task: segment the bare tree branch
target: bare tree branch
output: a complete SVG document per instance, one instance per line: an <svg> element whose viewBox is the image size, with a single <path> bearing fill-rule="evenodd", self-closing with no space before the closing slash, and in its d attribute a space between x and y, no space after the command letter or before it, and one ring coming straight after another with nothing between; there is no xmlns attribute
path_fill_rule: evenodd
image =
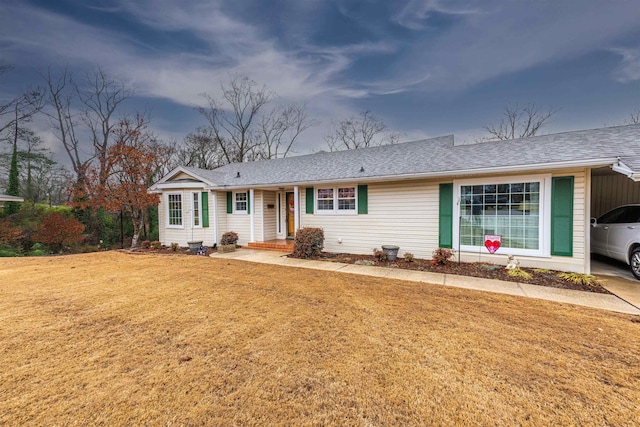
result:
<svg viewBox="0 0 640 427"><path fill-rule="evenodd" d="M207 100L208 106L197 109L208 120L208 135L204 135L203 131L199 129L199 137L206 137L206 141L185 141L186 145L185 149L195 150L191 155L198 156L201 143L213 143L217 145L216 155L220 154L224 164L279 157L284 157L290 153L300 134L316 123L308 117L305 106L277 107L265 113L267 106L276 96L264 86L260 86L246 76L236 75L230 77L229 82L221 85L222 95L219 100L205 93L201 95ZM201 157L197 164L211 164L210 159L206 161ZM184 161L196 161L185 156ZM182 157L190 153L182 152Z"/></svg>
<svg viewBox="0 0 640 427"><path fill-rule="evenodd" d="M522 107L517 104L505 107L503 118L498 125L490 124L483 127L490 135L488 139L506 140L536 136L542 127L546 125L551 118L556 112L553 108L543 109L537 107L533 102Z"/></svg>
<svg viewBox="0 0 640 427"><path fill-rule="evenodd" d="M348 118L332 122L332 128L330 133L324 137L331 152L335 151L355 149L388 144L393 144L399 142L405 135L401 133L394 132L390 132L386 124L381 120L376 117L369 111L365 111L356 116L349 116Z"/></svg>
<svg viewBox="0 0 640 427"><path fill-rule="evenodd" d="M309 128L319 123L309 117L305 105L292 105L290 106L278 106L262 117L259 128L263 141L259 157L263 159L270 159L274 158L285 157L292 152L292 148L301 133Z"/></svg>

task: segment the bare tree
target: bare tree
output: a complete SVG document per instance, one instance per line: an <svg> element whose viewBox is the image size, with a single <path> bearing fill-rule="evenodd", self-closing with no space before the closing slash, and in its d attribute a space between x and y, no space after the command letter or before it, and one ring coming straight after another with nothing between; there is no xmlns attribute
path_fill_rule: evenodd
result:
<svg viewBox="0 0 640 427"><path fill-rule="evenodd" d="M404 137L404 133L390 132L386 124L367 110L361 113L357 116L353 116L337 121L332 122L331 132L324 137L330 151L335 151L355 149L396 143Z"/></svg>
<svg viewBox="0 0 640 427"><path fill-rule="evenodd" d="M40 72L46 84L47 98L47 103L50 108L45 111L54 134L61 143L65 150L71 163L72 169L76 176L76 181L80 184L84 181L87 168L91 161L91 156L82 153L80 145L80 141L76 133L76 129L79 125L79 119L74 111L73 105L74 95L74 88L72 82L72 75L66 68L57 76L52 75L51 68L48 68L46 73Z"/></svg>
<svg viewBox="0 0 640 427"><path fill-rule="evenodd" d="M66 68L55 77L49 68L46 73L41 74L46 83L48 109L46 113L56 136L62 144L69 158L79 186L86 178L86 171L95 158L99 163L99 179L103 184L106 178L106 156L113 132L119 121L115 116L118 108L132 93L121 83L111 78L100 68L85 77L80 84L74 80L72 75ZM83 143L80 136L88 134L93 147L89 149L89 142Z"/></svg>
<svg viewBox="0 0 640 427"><path fill-rule="evenodd" d="M267 106L277 95L245 76L236 75L230 77L229 82L221 84L222 98L216 99L205 93L201 95L207 100L208 106L197 109L208 120L208 142L216 143L222 155L222 164L280 157L285 157L293 151L294 144L302 133L316 123L308 117L305 106L300 105L276 107L267 111ZM199 129L200 136L204 136L203 131Z"/></svg>
<svg viewBox="0 0 640 427"><path fill-rule="evenodd" d="M259 158L266 159L285 157L291 153L294 145L301 133L313 126L317 125L317 122L309 117L306 106L302 105L293 105L289 106L278 106L263 116L258 128L262 138L261 150L257 153Z"/></svg>
<svg viewBox="0 0 640 427"><path fill-rule="evenodd" d="M184 139L183 144L176 152L177 164L204 169L213 169L218 167L227 163L220 143L217 139L210 127L199 127L195 131L188 134Z"/></svg>
<svg viewBox="0 0 640 427"><path fill-rule="evenodd" d="M636 109L630 113L630 119L628 122L628 124L640 124L640 108Z"/></svg>
<svg viewBox="0 0 640 427"><path fill-rule="evenodd" d="M10 128L14 128L14 144L15 142L15 133L19 132L21 122L30 122L34 115L41 111L44 105L44 93L42 88L37 87L27 89L26 91L4 103L0 104L0 133L3 133ZM0 64L0 75L10 71L14 68L7 64Z"/></svg>
<svg viewBox="0 0 640 427"><path fill-rule="evenodd" d="M226 163L241 162L253 159L256 147L260 144L254 128L257 121L258 114L265 105L270 102L274 95L267 90L265 86L258 87L257 83L245 76L236 75L231 78L227 85L222 84L222 99L218 100L205 93L201 95L208 101L208 107L201 107L197 110L207 119L214 139L219 145Z"/></svg>
<svg viewBox="0 0 640 427"><path fill-rule="evenodd" d="M95 154L99 163L100 181L103 185L106 179L107 153L112 132L118 124L119 120L114 115L119 105L132 95L131 91L125 88L124 84L109 77L102 69L98 68L94 73L86 75L84 81L86 88L82 89L75 85L76 92L84 107L82 119L90 131Z"/></svg>
<svg viewBox="0 0 640 427"><path fill-rule="evenodd" d="M545 109L541 109L533 103L529 103L522 107L517 104L505 107L504 112L504 116L498 125L490 124L483 127L490 135L487 139L505 140L530 137L537 135L541 128L546 125L551 118L557 111L551 107Z"/></svg>

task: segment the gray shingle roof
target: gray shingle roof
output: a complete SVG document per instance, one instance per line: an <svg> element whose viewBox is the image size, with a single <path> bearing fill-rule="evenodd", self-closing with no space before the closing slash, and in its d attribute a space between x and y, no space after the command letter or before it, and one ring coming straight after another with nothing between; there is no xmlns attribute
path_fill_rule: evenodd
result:
<svg viewBox="0 0 640 427"><path fill-rule="evenodd" d="M206 170L194 168L183 168L221 187L243 187L345 180L368 180L379 177L422 175L458 175L461 171L481 173L509 167L526 171L542 165L568 162L587 163L617 157L635 172L640 172L640 124L560 133L506 141L493 141L464 145L455 145L453 135L392 145L337 152L323 152L314 154L255 162L229 164L213 170Z"/></svg>

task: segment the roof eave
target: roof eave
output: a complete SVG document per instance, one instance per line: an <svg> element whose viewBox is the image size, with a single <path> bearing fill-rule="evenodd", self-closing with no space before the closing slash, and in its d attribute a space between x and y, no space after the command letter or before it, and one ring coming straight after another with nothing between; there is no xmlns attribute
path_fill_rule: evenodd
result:
<svg viewBox="0 0 640 427"><path fill-rule="evenodd" d="M350 177L337 179L308 181L267 183L261 183L227 186L205 186L205 189L210 191L221 190L232 190L261 187L286 187L312 185L320 185L329 183L378 182L382 182L402 180L431 179L462 176L511 173L515 172L519 173L553 169L563 169L589 167L597 167L612 166L620 161L615 157L608 158L535 164L518 165L499 167L464 169L465 170L453 170L433 172L387 175L360 177Z"/></svg>

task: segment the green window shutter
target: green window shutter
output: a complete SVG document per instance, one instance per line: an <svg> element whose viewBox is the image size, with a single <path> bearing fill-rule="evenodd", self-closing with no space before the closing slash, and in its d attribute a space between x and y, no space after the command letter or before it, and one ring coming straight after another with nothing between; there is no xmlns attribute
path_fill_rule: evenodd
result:
<svg viewBox="0 0 640 427"><path fill-rule="evenodd" d="M573 208L574 186L574 176L568 176L566 177L552 177L551 211L551 254L561 256L572 256L573 252Z"/></svg>
<svg viewBox="0 0 640 427"><path fill-rule="evenodd" d="M305 205L306 203L306 214L313 214L314 212L314 188L310 187L307 187L306 190Z"/></svg>
<svg viewBox="0 0 640 427"><path fill-rule="evenodd" d="M209 217L208 196L208 192L203 192L201 193L202 215L202 226L205 227L209 227Z"/></svg>
<svg viewBox="0 0 640 427"><path fill-rule="evenodd" d="M452 235L453 227L453 183L439 184L439 247L444 248L453 248L453 233Z"/></svg>
<svg viewBox="0 0 640 427"><path fill-rule="evenodd" d="M233 212L233 193L231 192L227 192L227 212L228 214L232 214Z"/></svg>
<svg viewBox="0 0 640 427"><path fill-rule="evenodd" d="M357 190L358 204L357 208L358 210L358 214L368 214L368 185L358 185Z"/></svg>
<svg viewBox="0 0 640 427"><path fill-rule="evenodd" d="M251 213L250 198L251 193L248 191L246 192L247 204L247 214L249 214Z"/></svg>

